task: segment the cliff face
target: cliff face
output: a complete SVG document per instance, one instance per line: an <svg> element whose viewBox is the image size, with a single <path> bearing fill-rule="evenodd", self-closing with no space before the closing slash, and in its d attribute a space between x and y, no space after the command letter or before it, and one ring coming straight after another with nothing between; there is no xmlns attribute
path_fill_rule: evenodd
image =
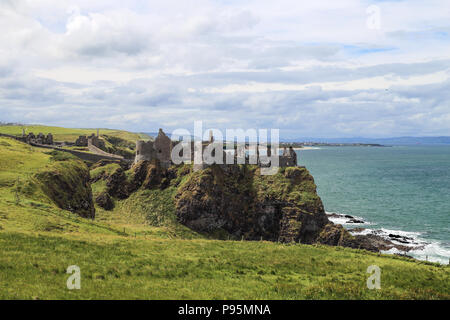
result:
<svg viewBox="0 0 450 320"><path fill-rule="evenodd" d="M60 208L71 211L85 218L95 218L95 209L92 197L92 192L90 182L90 176L89 171L85 164L78 160L72 160L68 159L56 163L50 168L35 175L34 179L40 187L43 193Z"/></svg>
<svg viewBox="0 0 450 320"><path fill-rule="evenodd" d="M191 174L179 188L176 197L177 214L179 221L194 230L201 232L210 232L222 229L233 236L250 240L257 240L262 239L274 241L313 243L321 231L328 222L322 203L316 192L316 187L312 177L305 168L296 167L280 169L280 172L272 176L260 176L257 166L230 166L223 170L216 166Z"/></svg>
<svg viewBox="0 0 450 320"><path fill-rule="evenodd" d="M162 168L157 161L140 161L127 170L116 165L98 175L98 167L108 165L108 163L94 165L93 182L104 179L106 188L96 199L97 204L105 208L111 208L109 198L124 199L139 189L164 190L169 187L175 190L173 198L177 220L194 231L211 234L224 234L237 239L257 240L261 239L275 241L313 243L328 222L321 200L317 194L314 181L308 170L302 167L281 168L276 175L262 177L257 166L245 165L233 165L222 168L216 165L193 173L190 165L173 166L168 169Z"/></svg>
<svg viewBox="0 0 450 320"><path fill-rule="evenodd" d="M277 241L284 242L319 243L336 246L343 246L378 251L375 246L363 236L354 237L340 225L335 225L327 219L321 199L317 194L314 179L305 167L294 167L280 168L278 174L267 176L260 175L259 167L250 165L234 165L223 168L214 165L204 170L193 172L190 165L173 166L168 169L162 168L157 161L139 161L128 170L117 166L105 171L95 179L103 179L106 183L106 189L95 201L105 208L109 203L108 198L125 199L139 189L156 190L171 190L173 201L169 208L160 208L164 211L175 211L177 221L197 232L213 235L221 238L228 237L236 239ZM98 163L94 167L103 165Z"/></svg>

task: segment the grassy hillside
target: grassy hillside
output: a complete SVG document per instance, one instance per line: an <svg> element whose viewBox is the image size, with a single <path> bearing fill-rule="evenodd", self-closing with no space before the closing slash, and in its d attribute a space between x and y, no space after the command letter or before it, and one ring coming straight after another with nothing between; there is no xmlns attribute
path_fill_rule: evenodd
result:
<svg viewBox="0 0 450 320"><path fill-rule="evenodd" d="M115 208L110 212L97 207L95 220L80 218L77 214L60 208L43 187L35 182L36 177L47 171L63 177L62 182L71 179L72 169L84 165L75 159L64 159L59 155L6 138L0 138L0 299L242 299L450 299L450 267L385 255L379 255L360 250L335 247L294 244L288 245L263 241L227 241L211 240L176 223L167 201L174 193L171 187L160 193L156 190L139 190L125 200L115 199ZM374 264L381 268L381 290L370 290L366 288L367 267ZM68 290L66 268L71 265L78 265L81 269L81 290ZM102 174L102 170L112 172L118 168L114 164L107 167L93 168L90 173L91 177ZM94 194L102 191L104 187L100 180L91 186Z"/></svg>
<svg viewBox="0 0 450 320"><path fill-rule="evenodd" d="M39 133L47 134L52 133L55 141L75 142L80 135L88 136L92 134L96 134L97 129L82 128L68 128L48 126L38 125L27 125L23 126L5 125L0 125L0 133L18 136L22 136L23 129L25 129L26 134L33 132L36 136ZM120 155L128 159L132 159L135 154L135 141L140 139L147 140L151 138L144 133L134 133L122 130L100 129L99 133L105 144L104 151L114 154ZM87 147L69 146L65 148L81 151L89 152Z"/></svg>
<svg viewBox="0 0 450 320"><path fill-rule="evenodd" d="M286 245L264 242L201 240L185 240L103 235L83 236L79 235L29 234L1 231L0 236L2 254L0 258L1 282L0 298L7 299L182 299L449 299L448 268L397 259L344 248L318 247L303 245ZM374 263L382 269L381 290L368 290L366 286L366 268ZM69 265L78 265L81 269L81 290L67 290L65 286L68 275L64 272Z"/></svg>
<svg viewBox="0 0 450 320"><path fill-rule="evenodd" d="M0 128L0 133L12 135L21 136L22 134L22 128L26 128L26 134L32 132L36 135L41 132L45 134L52 133L55 141L63 141L74 142L81 135L91 135L92 133L96 134L97 130L96 128L88 129L90 128L67 128L50 126L36 125L14 126L6 125L2 125ZM139 139L150 139L147 135L143 134L133 133L126 131L120 130L104 129L100 129L100 135L106 135L123 139L129 141L134 142Z"/></svg>

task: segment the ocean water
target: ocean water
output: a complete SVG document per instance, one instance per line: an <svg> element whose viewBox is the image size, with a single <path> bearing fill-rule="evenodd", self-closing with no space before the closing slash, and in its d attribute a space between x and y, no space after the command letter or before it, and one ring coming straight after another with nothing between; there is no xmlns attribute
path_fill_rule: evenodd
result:
<svg viewBox="0 0 450 320"><path fill-rule="evenodd" d="M392 233L413 239L413 250L406 253L419 259L433 261L448 264L450 257L450 146L395 146L393 147L322 147L315 149L297 151L300 165L305 165L314 177L321 198L327 212L350 215L362 218L366 223L362 225L345 225L346 219L334 219L346 227L367 227L366 233L376 233L386 236Z"/></svg>

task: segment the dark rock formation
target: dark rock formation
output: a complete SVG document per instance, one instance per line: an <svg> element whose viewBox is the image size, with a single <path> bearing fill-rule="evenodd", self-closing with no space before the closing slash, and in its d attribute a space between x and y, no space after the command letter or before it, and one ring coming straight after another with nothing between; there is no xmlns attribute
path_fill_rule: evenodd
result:
<svg viewBox="0 0 450 320"><path fill-rule="evenodd" d="M348 224L352 224L350 223L357 224L362 224L366 223L362 220L357 219L353 218L345 222Z"/></svg>
<svg viewBox="0 0 450 320"><path fill-rule="evenodd" d="M102 192L96 197L95 202L96 204L106 210L112 210L114 207L114 203L110 195L106 192Z"/></svg>
<svg viewBox="0 0 450 320"><path fill-rule="evenodd" d="M225 170L213 164L210 168L193 173L178 191L176 198L177 215L180 222L194 230L201 232L209 232L219 229L224 230L236 238L244 237L249 240L257 240L262 239L275 241L313 243L323 227L328 223L321 200L316 193L316 187L312 177L306 169L297 167L287 168L272 176L260 176L257 166L230 166Z"/></svg>
<svg viewBox="0 0 450 320"><path fill-rule="evenodd" d="M256 165L232 165L226 166L212 165L206 169L194 172L191 165L182 165L165 168L156 158L151 161L138 161L127 172L126 168L117 166L114 170L105 171L100 178L106 181L107 188L105 194L100 194L96 199L97 204L107 209L112 206L110 197L123 199L139 189L164 190L169 187L173 187L175 213L179 222L200 233L215 234L226 234L235 239L280 241L281 242L299 242L309 244L317 243L363 249L374 251L391 249L394 243L375 235L352 235L340 225L335 225L328 220L321 199L317 194L314 179L305 167L291 167L281 168L277 174L265 176L260 174L260 168ZM108 162L93 164L93 169L109 163ZM357 220L349 215L347 218Z"/></svg>
<svg viewBox="0 0 450 320"><path fill-rule="evenodd" d="M166 173L166 170L163 170L159 164L159 162L155 160L150 161L140 161L134 164L132 168L134 175L131 184L130 190L135 190L142 186L146 189L151 189L159 187Z"/></svg>
<svg viewBox="0 0 450 320"><path fill-rule="evenodd" d="M361 239L361 241L370 242L379 250L386 251L395 248L403 252L407 252L414 249L418 249L423 246L418 245L413 241L414 239L400 235L390 234L387 237L382 230L371 230L371 233L364 235L357 235L367 229L363 228L355 228L347 230L351 233L354 234L356 239ZM406 246L398 243L408 244L414 246Z"/></svg>
<svg viewBox="0 0 450 320"><path fill-rule="evenodd" d="M120 199L124 199L128 197L129 195L127 183L127 178L125 174L125 171L121 168L119 168L116 170L110 175L106 177L106 185L108 194L109 194Z"/></svg>
<svg viewBox="0 0 450 320"><path fill-rule="evenodd" d="M353 236L346 230L340 225L332 224L334 223L328 223L322 230L319 236L316 240L319 243L334 246L342 246L356 248L361 248L366 249L372 251L377 251L376 248L368 244L358 242L354 236Z"/></svg>
<svg viewBox="0 0 450 320"><path fill-rule="evenodd" d="M56 163L51 170L41 172L35 175L35 179L39 183L44 194L56 204L60 208L71 211L85 218L95 218L95 210L90 182L90 176L89 171L85 164L78 160L69 160Z"/></svg>

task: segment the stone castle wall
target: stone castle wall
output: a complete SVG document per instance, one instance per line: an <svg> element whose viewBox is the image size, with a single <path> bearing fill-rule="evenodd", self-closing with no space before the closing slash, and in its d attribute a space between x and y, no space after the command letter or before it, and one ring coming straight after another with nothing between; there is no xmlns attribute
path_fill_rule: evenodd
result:
<svg viewBox="0 0 450 320"><path fill-rule="evenodd" d="M154 142L152 141L144 142L146 141L136 141L136 150L135 163L144 160L150 161L157 158L163 167L167 168L172 165L171 154L173 148L178 142L172 142L170 138L159 128L159 132ZM289 149L284 148L283 155L279 156L279 167L290 167L297 166L297 155L291 146ZM225 167L232 165L240 164L236 155L236 151L235 149L234 164L226 164L226 152L222 150L223 164L218 164ZM194 171L205 169L211 165L205 162L201 163L194 163ZM191 145L191 155L185 160L190 160L191 163L194 162L194 154L195 150L194 143L192 140ZM203 150L215 141L211 135L209 141L202 143L202 150ZM245 157L245 154L239 155L245 159L244 163L249 165L249 156ZM261 165L259 161L257 165ZM270 148L269 150L269 156L270 154ZM184 156L181 153L180 156Z"/></svg>
<svg viewBox="0 0 450 320"><path fill-rule="evenodd" d="M143 160L150 161L155 158L156 158L156 150L154 149L154 145L153 141L147 141L138 140L136 143L136 150L135 163L136 163Z"/></svg>

